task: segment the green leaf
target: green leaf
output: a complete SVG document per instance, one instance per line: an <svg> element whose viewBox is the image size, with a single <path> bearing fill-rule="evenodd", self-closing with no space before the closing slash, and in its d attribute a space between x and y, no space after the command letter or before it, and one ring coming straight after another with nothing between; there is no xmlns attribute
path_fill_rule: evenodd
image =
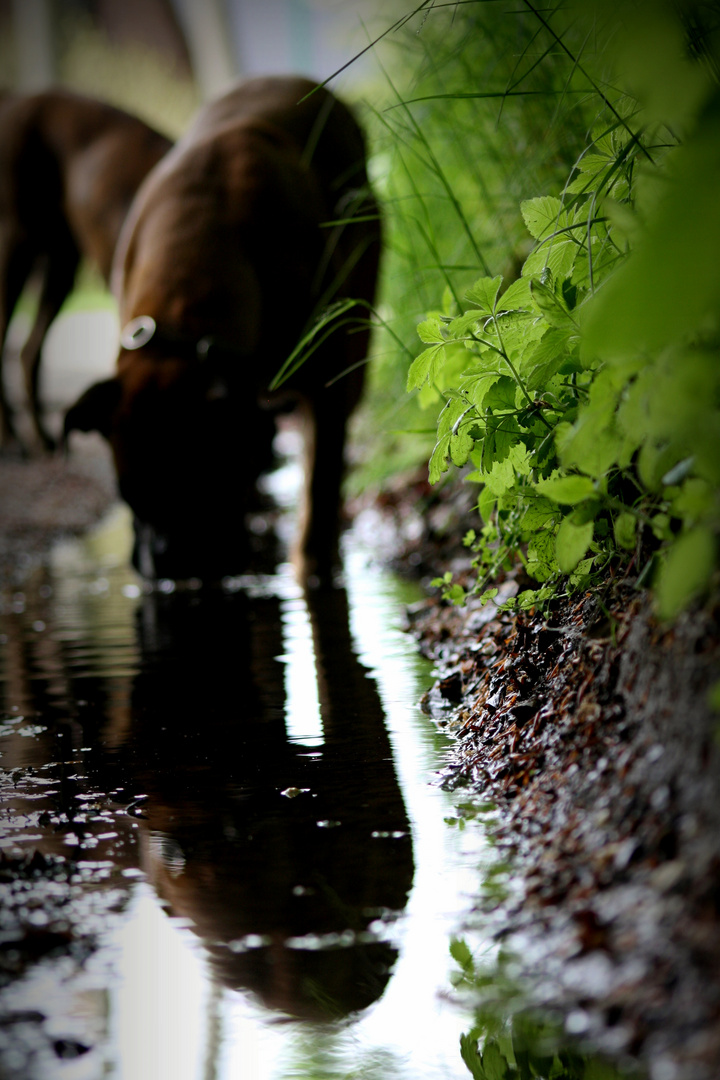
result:
<svg viewBox="0 0 720 1080"><path fill-rule="evenodd" d="M547 325L540 319L534 319L530 314L511 312L499 316L496 331L502 338L502 351L516 369L520 367L524 355L541 337ZM502 364L502 360L498 357L495 364ZM500 348L500 338L497 337L498 344Z"/></svg>
<svg viewBox="0 0 720 1080"><path fill-rule="evenodd" d="M497 304L497 309L501 311L514 310L525 310L530 307L531 301L529 283L529 279L525 277L520 277L510 285L500 298Z"/></svg>
<svg viewBox="0 0 720 1080"><path fill-rule="evenodd" d="M429 464L429 473L428 477L430 484L435 484L440 478L443 472L447 471L448 467L448 461L449 447L451 435L448 433L438 440L431 456Z"/></svg>
<svg viewBox="0 0 720 1080"><path fill-rule="evenodd" d="M636 543L636 532L637 522L635 517L631 513L621 512L614 520L613 525L615 540L619 547L629 550L633 550Z"/></svg>
<svg viewBox="0 0 720 1080"><path fill-rule="evenodd" d="M594 495L596 490L593 481L583 476L571 475L573 476L557 477L538 481L537 488L541 493L557 503L567 505L574 505Z"/></svg>
<svg viewBox="0 0 720 1080"><path fill-rule="evenodd" d="M643 104L644 114L651 122L660 122L681 131L694 116L707 94L707 77L703 64L698 64L687 42L684 20L676 17L672 7L666 8L664 4L653 5L651 18L647 17L649 9L635 9L629 6L621 37L617 44L616 53L621 81L629 83L638 99Z"/></svg>
<svg viewBox="0 0 720 1080"><path fill-rule="evenodd" d="M561 460L566 467L575 466L590 477L602 478L616 461L621 443L614 428L611 423L612 409L608 407L607 411L584 409L569 433L565 427L557 426L556 431Z"/></svg>
<svg viewBox="0 0 720 1080"><path fill-rule="evenodd" d="M496 496L490 487L485 486L480 494L478 502L478 510L484 522L490 522L495 506L496 500Z"/></svg>
<svg viewBox="0 0 720 1080"><path fill-rule="evenodd" d="M652 517L651 522L653 533L657 539L665 541L672 541L673 535L670 525L670 519L668 514L662 513L657 513Z"/></svg>
<svg viewBox="0 0 720 1080"><path fill-rule="evenodd" d="M474 965L471 951L465 941L462 939L452 937L450 942L449 949L451 957L466 971L472 969Z"/></svg>
<svg viewBox="0 0 720 1080"><path fill-rule="evenodd" d="M568 276L581 249L577 243L571 240L557 238L536 248L531 252L522 268L522 277L532 277L539 276L545 269L549 269L555 279L562 279Z"/></svg>
<svg viewBox="0 0 720 1080"><path fill-rule="evenodd" d="M715 566L716 550L715 537L709 528L697 527L679 537L671 547L666 558L661 566L656 589L656 603L659 615L663 618L672 618L682 610L707 587Z"/></svg>
<svg viewBox="0 0 720 1080"><path fill-rule="evenodd" d="M569 333L573 331L577 332L577 325L562 299L550 288L534 277L530 282L530 289L533 302L550 325L565 330Z"/></svg>
<svg viewBox="0 0 720 1080"><path fill-rule="evenodd" d="M486 472L485 477L486 489L492 492L495 497L500 497L513 488L515 483L515 473L512 462L509 456L501 460L494 461L490 470Z"/></svg>
<svg viewBox="0 0 720 1080"><path fill-rule="evenodd" d="M464 376L459 385L459 390L469 401L473 403L478 411L483 407L486 395L491 386L503 377L496 371L481 371L477 373L471 372Z"/></svg>
<svg viewBox="0 0 720 1080"><path fill-rule="evenodd" d="M456 606L462 606L466 600L466 591L459 583L455 583L443 591L443 598Z"/></svg>
<svg viewBox="0 0 720 1080"><path fill-rule="evenodd" d="M580 561L575 569L569 576L569 582L572 588L581 588L585 586L590 577L594 561L594 556Z"/></svg>
<svg viewBox="0 0 720 1080"><path fill-rule="evenodd" d="M570 515L571 519L575 525L583 525L590 521L594 521L602 505L600 499L596 497L584 500L576 506ZM602 535L606 535L606 528Z"/></svg>
<svg viewBox="0 0 720 1080"><path fill-rule="evenodd" d="M488 390L485 395L484 402L485 407L496 410L507 411L515 411L516 393L517 386L515 382L510 376L501 376Z"/></svg>
<svg viewBox="0 0 720 1080"><path fill-rule="evenodd" d="M473 1079L474 1080L488 1080L482 1064L478 1049L478 1042L476 1034L462 1034L460 1037L460 1051L461 1057Z"/></svg>
<svg viewBox="0 0 720 1080"><path fill-rule="evenodd" d="M583 173L587 173L596 174L600 171L604 171L614 164L615 159L614 155L601 154L587 152L577 162L577 167Z"/></svg>
<svg viewBox="0 0 720 1080"><path fill-rule="evenodd" d="M623 357L644 350L649 354L695 331L720 305L720 276L717 272L717 254L720 249L720 221L717 178L720 167L720 112L716 107L707 109L686 141L675 149L664 176L661 198L656 199L635 249L586 306L584 349L605 358Z"/></svg>
<svg viewBox="0 0 720 1080"><path fill-rule="evenodd" d="M437 430L438 438L449 433L453 436L457 436L464 428L465 432L477 419L477 414L474 405L456 392L454 392L439 415Z"/></svg>
<svg viewBox="0 0 720 1080"><path fill-rule="evenodd" d="M578 526L574 524L570 518L566 517L560 524L556 539L556 555L559 568L563 573L568 574L573 571L580 561L585 555L592 541L594 526L592 521Z"/></svg>
<svg viewBox="0 0 720 1080"><path fill-rule="evenodd" d="M687 526L691 526L699 523L712 514L715 504L715 489L708 483L698 478L689 477L684 483L672 502L673 512L684 520Z"/></svg>
<svg viewBox="0 0 720 1080"><path fill-rule="evenodd" d="M528 571L532 577L541 582L554 575L558 568L555 552L555 535L554 530L548 528L534 534L528 542Z"/></svg>
<svg viewBox="0 0 720 1080"><path fill-rule="evenodd" d="M428 344L441 343L445 340L443 331L446 325L439 316L432 316L418 324L417 329L418 335L423 342Z"/></svg>
<svg viewBox="0 0 720 1080"><path fill-rule="evenodd" d="M563 205L559 199L548 196L542 196L521 202L521 212L527 229L536 240L540 240L549 235L557 228L558 219L563 212Z"/></svg>
<svg viewBox="0 0 720 1080"><path fill-rule="evenodd" d="M476 308L489 314L494 311L497 298L502 282L502 275L492 278L486 277L478 279L465 294L466 299Z"/></svg>
<svg viewBox="0 0 720 1080"><path fill-rule="evenodd" d="M522 360L522 368L529 373L527 379L527 388L533 390L543 390L549 380L560 368L567 359L567 353L571 337L571 331L569 327L562 328L552 327L547 330L539 341L533 344L524 354Z"/></svg>
<svg viewBox="0 0 720 1080"><path fill-rule="evenodd" d="M639 477L647 490L654 491L660 488L662 484L662 478L677 462L677 454L675 448L671 445L666 444L658 446L651 442L646 442L641 447L637 463Z"/></svg>
<svg viewBox="0 0 720 1080"><path fill-rule="evenodd" d="M514 417L508 415L488 413L486 417L486 433L483 445L482 458L482 468L484 472L488 473L496 461L502 462L507 458L518 439L519 429Z"/></svg>
<svg viewBox="0 0 720 1080"><path fill-rule="evenodd" d="M481 318L478 313L477 308L460 315L453 319L451 323L447 325L447 332L449 337L453 339L459 339L464 338L470 335L480 336L483 332L483 328L480 326Z"/></svg>
<svg viewBox="0 0 720 1080"><path fill-rule="evenodd" d="M554 521L559 512L554 504L549 499L539 496L530 500L521 518L519 527L523 536L543 528Z"/></svg>
<svg viewBox="0 0 720 1080"><path fill-rule="evenodd" d="M451 460L456 467L461 467L466 464L474 445L474 440L468 430L468 426L463 427L461 423L456 433L454 430L451 436L449 449Z"/></svg>
<svg viewBox="0 0 720 1080"><path fill-rule="evenodd" d="M427 380L434 381L444 359L444 344L436 344L420 353L413 361L409 369L406 388L408 392L422 386Z"/></svg>
<svg viewBox="0 0 720 1080"><path fill-rule="evenodd" d="M482 1055L482 1065L486 1080L508 1080L511 1074L509 1063L502 1054L495 1040L487 1040Z"/></svg>

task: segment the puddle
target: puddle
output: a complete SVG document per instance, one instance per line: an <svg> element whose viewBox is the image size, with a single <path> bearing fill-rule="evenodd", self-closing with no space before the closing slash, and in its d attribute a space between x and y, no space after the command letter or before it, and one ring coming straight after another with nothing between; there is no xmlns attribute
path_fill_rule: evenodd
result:
<svg viewBox="0 0 720 1080"><path fill-rule="evenodd" d="M211 594L166 586L148 595L128 567L129 521L120 510L83 542L64 545L16 591L3 595L0 622L0 780L3 802L0 875L0 1073L19 1080L113 1077L119 1080L370 1078L610 1077L521 1051L502 1022L479 1019L466 954L493 960L471 913L482 880L496 861L478 820L457 828L460 797L431 783L447 743L417 705L432 676L399 625L404 605L417 598L415 588L378 569L352 539L346 550L346 589L303 596L284 563L274 572L233 580Z"/></svg>

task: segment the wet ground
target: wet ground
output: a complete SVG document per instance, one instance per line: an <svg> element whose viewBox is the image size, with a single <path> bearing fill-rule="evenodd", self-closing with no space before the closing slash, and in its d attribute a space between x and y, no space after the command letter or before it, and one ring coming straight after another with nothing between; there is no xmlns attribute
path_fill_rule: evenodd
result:
<svg viewBox="0 0 720 1080"><path fill-rule="evenodd" d="M638 798L606 783L600 805L587 778L616 773L616 744L637 747L631 712L596 714L624 685L595 613L589 653L575 647L587 638L586 610L558 612L548 640L532 626L434 605L419 584L384 569L401 536L407 569L439 573L456 557L451 520L458 507L418 485L405 484L401 525L392 516L393 497L359 514L346 546L345 588L306 596L296 585L282 554L292 525L293 464L270 483L268 509L251 520L258 566L214 591L161 586L149 592L128 567L129 517L115 502L111 467L103 445L89 437L74 444L71 458L0 462L0 647L0 761L3 807L0 841L0 1074L15 1080L189 1077L339 1077L610 1080L616 1069L578 1047L577 1037L621 1033L603 1043L623 1066L649 1061L653 1080L676 1080L678 1031L707 1064L715 998L711 972L703 996L658 942L674 941L671 924L698 927L690 895L709 922L693 946L714 965L712 899L687 889L688 878L715 886L697 859L715 857L702 814L684 803L681 845L654 856L655 827L676 813L675 768L634 779L632 758L626 766ZM644 967L622 966L625 999L606 1005L619 959L639 958ZM532 757L544 725L527 723L531 695L542 698L546 744ZM634 1042L625 1012L629 1000L650 1030ZM674 987L649 1014L643 988ZM427 661L402 627L407 611ZM527 1009L532 994L551 1006L540 1015ZM664 1020L671 1035L647 1053ZM699 843L687 847L694 813ZM618 872L630 891L612 893ZM706 1011L682 1010L683 996ZM555 686L553 667L567 676Z"/></svg>
<svg viewBox="0 0 720 1080"><path fill-rule="evenodd" d="M648 596L634 588L633 577L609 579L603 592L558 600L547 612L514 616L472 602L463 610L429 597L410 609L408 622L424 654L437 663L438 677L424 700L424 708L455 741L442 780L448 788L469 794L462 820L474 818L478 797L492 801L500 813L492 835L515 869L513 886L506 896L489 898L498 940L517 958L527 991L538 1001L562 1007L568 1029L585 1034L615 1057L640 1063L656 1080L714 1080L720 1072L720 722L710 699L720 680L720 612L710 604L685 613L671 629L654 620ZM395 517L406 536L404 555L432 575L435 547L461 576L464 556L448 547L447 515L468 510L459 492L443 499L417 482L416 495L437 538L415 528L402 490L385 499L384 516ZM511 575L500 588L511 596L517 587Z"/></svg>

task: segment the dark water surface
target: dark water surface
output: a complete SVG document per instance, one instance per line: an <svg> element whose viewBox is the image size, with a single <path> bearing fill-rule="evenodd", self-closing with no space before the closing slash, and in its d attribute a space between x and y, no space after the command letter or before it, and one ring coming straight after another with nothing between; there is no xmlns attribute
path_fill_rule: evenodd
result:
<svg viewBox="0 0 720 1080"><path fill-rule="evenodd" d="M224 589L144 592L126 562L128 523L120 512L90 538L56 548L51 564L2 597L0 714L3 811L0 948L0 1075L28 1077L202 1078L320 1076L454 1077L468 1075L457 1048L468 1017L447 1002L450 936L459 932L486 852L481 832L448 830L453 798L430 782L442 759L443 740L416 704L431 679L399 625L404 605L416 597L412 589L372 566L359 550L348 550L347 588L302 595L285 564L272 574L232 580Z"/></svg>

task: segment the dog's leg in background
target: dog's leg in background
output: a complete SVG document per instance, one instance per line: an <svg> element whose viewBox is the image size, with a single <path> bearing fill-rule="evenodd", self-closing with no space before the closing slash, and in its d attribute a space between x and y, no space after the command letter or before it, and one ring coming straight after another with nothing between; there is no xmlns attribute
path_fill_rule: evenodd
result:
<svg viewBox="0 0 720 1080"><path fill-rule="evenodd" d="M21 356L26 391L31 418L37 435L46 450L54 449L56 442L47 430L42 420L39 396L39 373L42 347L49 329L73 287L76 271L80 261L77 249L68 234L63 244L46 259L43 269L42 285L38 307L32 329L22 349Z"/></svg>
<svg viewBox="0 0 720 1080"><path fill-rule="evenodd" d="M0 219L0 446L6 449L17 440L12 409L8 401L3 378L2 363L9 323L15 307L33 267L34 255L10 221Z"/></svg>

